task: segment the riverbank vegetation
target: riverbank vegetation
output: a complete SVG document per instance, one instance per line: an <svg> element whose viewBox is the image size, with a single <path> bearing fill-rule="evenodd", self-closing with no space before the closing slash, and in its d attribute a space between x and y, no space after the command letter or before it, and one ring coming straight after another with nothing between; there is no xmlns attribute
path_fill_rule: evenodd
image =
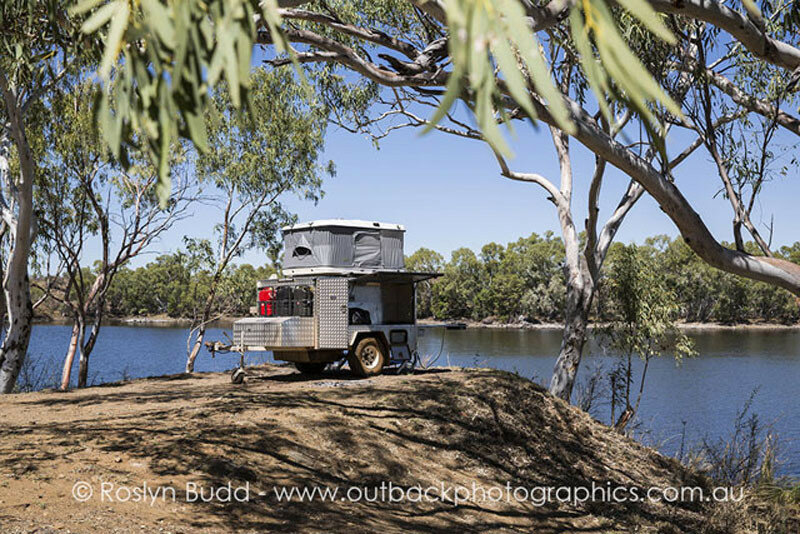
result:
<svg viewBox="0 0 800 534"><path fill-rule="evenodd" d="M170 200L163 204L158 201L159 173L141 150L129 150L127 166L116 160L102 141L102 132L94 129L94 93L91 81L75 82L56 92L29 129L32 150L37 162L37 179L33 189L38 227L30 260L33 313L71 323L72 333L64 352L61 389L70 388L74 360L78 360L77 387L88 385L90 359L105 319L156 314L184 319L190 326L186 342L187 369L189 373L202 347L207 326L220 316L246 313L254 294L254 278L231 264L246 251L255 247L274 259L280 250L280 227L295 221L295 215L283 205L289 196L315 203L322 195L322 180L335 172L333 162L322 162L329 109L302 89L291 71L260 69L252 74L253 88L248 94L251 110L268 121L237 111L227 85L217 86L202 121L210 145L204 152L189 143L174 143L170 163ZM141 276L127 267L138 257L153 252L154 244L169 236L176 223L201 214L206 220L206 231L182 236L183 252L156 259ZM85 264L92 254L98 257L90 267ZM0 258L5 243L0 229Z"/></svg>
<svg viewBox="0 0 800 534"><path fill-rule="evenodd" d="M407 269L442 272L442 278L420 284L418 295L418 317L445 320L464 320L507 323L558 323L563 321L565 290L563 267L564 250L562 240L549 232L542 235L534 234L507 244L488 243L477 253L467 248L458 248L447 261L443 255L424 247L406 258ZM650 268L663 279L665 286L675 297L677 319L684 322L734 325L760 323L794 325L800 321L800 303L792 294L769 284L749 281L711 267L697 257L681 239L657 236L636 247ZM187 250L159 256L142 267L120 269L108 291L104 315L110 318L159 317L191 319L200 316L215 273ZM212 308L211 316L246 316L255 304L255 283L279 272L271 263L256 267L249 264L229 265L223 270ZM617 266L626 246L618 243L611 246L591 318L604 323L616 318L619 304L612 291ZM40 320L57 319L67 316L69 309L54 299L37 308ZM779 249L774 254L800 264L800 246L799 242ZM96 271L85 266L83 275L90 286ZM42 295L34 289L34 298Z"/></svg>
<svg viewBox="0 0 800 534"><path fill-rule="evenodd" d="M564 319L565 285L563 267L564 249L562 241L551 233L534 234L505 245L490 242L477 253L465 248L454 250L449 261L434 251L420 249L408 258L407 265L410 269L426 269L441 270L443 277L421 288L419 300L419 315L444 320L461 319L504 322L561 323ZM755 323L796 324L800 318L800 305L797 298L788 292L765 283L750 281L711 267L703 261L679 238L658 236L648 239L638 248L652 269L663 279L667 288L675 294L679 319L688 322L735 324ZM591 315L595 321L605 322L614 318L618 307L611 290L616 264L620 261L625 246L616 242L610 248ZM777 250L774 255L800 264L800 242Z"/></svg>
<svg viewBox="0 0 800 534"><path fill-rule="evenodd" d="M544 314L564 323L563 340L550 387L551 393L569 400L585 343L588 321L602 319L602 269L621 224L639 199L648 194L674 223L688 246L705 262L727 272L779 286L800 295L800 268L771 251L772 225L765 237L753 222L760 192L795 166L788 158L800 129L793 115L798 86L797 9L794 3L763 4L764 14L750 1L732 10L654 2L636 6L599 1L555 4L543 11L520 2L389 2L279 7L273 3L217 1L180 10L153 3L87 1L71 9L59 2L12 2L0 12L8 30L1 36L8 53L0 64L0 168L6 331L0 350L0 390L11 391L27 351L34 305L28 281L38 232L49 213L33 192L48 176L42 167L58 143L55 135L36 149L40 130L58 134L53 122L72 124L57 113L58 97L85 83L91 94L91 124L110 163L126 172L141 166L152 183L147 189L146 201L164 211L175 201L178 146L200 154L213 153L214 133L205 120L219 88L230 95L230 112L271 123L276 116L260 117L254 97L261 86L253 70L285 75L284 87L302 84L303 94L324 106L328 121L348 131L370 136L375 143L401 128L432 129L490 148L500 176L540 187L555 207L563 243L564 298L527 285L532 281L506 275L496 249L481 263L504 298L481 298L487 281L477 287L449 278L431 285L431 313L437 316L539 321ZM723 246L706 226L706 206L688 201L685 162L699 157L714 163L711 176L731 206L733 247ZM716 303L686 295L685 313L728 323L761 319L789 322L797 319L773 298L742 308L747 289L732 284ZM517 125L526 132L537 120L548 126L558 167L557 177L512 159L512 149L531 149L505 138L498 124ZM84 326L94 307L95 326L105 309L104 296L117 264L96 275L97 297L72 305L76 333L71 341L86 364L97 330ZM630 179L621 196L611 199L613 211L600 213L610 191L602 191L607 168L615 167ZM577 180L573 142L582 144L595 158L591 179ZM197 335L190 345L200 346L208 305L195 322ZM69 260L72 278L82 279L82 264L73 253ZM219 274L209 284L207 302L213 305ZM585 212L585 239L581 247L578 224ZM671 130L689 144L679 146L666 135ZM253 69L253 50L259 51L259 68ZM43 32L47 38L32 41L30 35ZM514 289L524 289L527 299L519 299ZM586 198L585 210L573 200ZM748 251L746 237L758 245Z"/></svg>
<svg viewBox="0 0 800 534"><path fill-rule="evenodd" d="M441 255L426 249L420 249L408 258L407 265L410 269L427 269L442 270L444 276L420 289L419 316L445 320L462 318L477 321L559 323L564 320L564 276L563 267L564 249L562 241L549 232L543 235L533 234L504 246L496 243L485 244L478 254L467 248L456 249L448 262ZM680 238L671 239L666 236L657 236L647 240L638 248L675 296L680 320L688 322L735 324L763 322L781 324L796 324L800 318L798 299L788 292L764 283L750 281L711 267L700 259ZM618 305L610 291L614 279L615 265L620 259L625 246L617 243L611 246L591 316L595 321L607 321L613 318ZM800 264L800 243L780 248L775 255Z"/></svg>
<svg viewBox="0 0 800 534"><path fill-rule="evenodd" d="M800 289L799 245L775 251L756 223L763 189L792 171L800 122L794 115L800 78L799 3L767 2L617 2L413 1L409 2L101 1L72 2L19 0L0 6L0 41L7 52L0 57L0 269L4 306L0 307L0 393L12 392L27 356L34 313L72 321L74 331L65 351L61 388L69 387L73 358L79 357L78 386L87 386L88 361L104 317L164 315L191 320L187 371L203 342L203 328L213 316L247 314L254 298L253 284L281 266L230 265L244 247L270 249L280 223L293 218L272 204L272 192L318 199L317 161L328 122L378 141L399 128L431 129L483 145L501 177L540 187L554 206L561 232L453 252L449 261L431 250L416 251L407 263L444 273L421 289L420 314L438 319L512 323L563 322L563 338L548 395L529 381L495 372L434 379L420 396L409 381L347 394L334 383L297 395L292 378L266 376L239 397L217 381L213 397L162 379L136 391L40 398L32 405L9 400L4 435L13 441L1 463L14 472L2 489L36 522L51 511L31 497L42 480L56 481L48 503L68 495L68 478L92 464L103 477L128 476L114 464L125 462L161 477L200 475L208 482L280 479L362 481L376 477L412 481L461 476L530 482L684 483L698 474L651 454L567 405L577 376L589 321L639 330L647 298L636 290L632 305L620 291L628 250L613 241L628 212L647 194L672 221L683 239L654 238L635 250L661 294L671 298L664 321L797 324ZM695 509L661 502L651 509L596 507L482 510L411 510L333 507L314 510L288 507L214 508L191 525L264 530L313 521L342 530L365 524L372 530L463 527L516 528L533 519L538 530L667 528L704 531L706 517ZM215 235L189 236L184 249L134 269L129 264L210 188L219 190L223 214ZM515 160L498 124L516 124L525 132L537 121L549 127L559 171L553 175ZM718 241L707 226L709 205L686 193L698 157L714 164L710 175L730 207L733 246ZM645 332L645 337L616 338L627 353L625 412L631 411L630 362L658 333ZM595 157L590 179L574 174L571 143L579 143ZM623 194L607 203L604 172L613 166L628 178ZM408 449L428 464L399 464L386 459L393 450ZM83 508L76 524L110 527L107 517ZM216 128L208 120L221 93L229 96ZM294 94L262 94L264 77L276 76L275 93L290 87ZM269 404L288 419L265 421L262 408ZM28 448L32 434L56 453ZM54 515L63 519L76 505L70 498ZM261 395L274 381L286 396ZM338 422L329 417L332 404L348 416ZM311 129L303 125L300 111L316 116ZM258 177L280 178L266 190ZM456 459L462 472L442 471ZM576 224L585 214L585 235ZM600 206L617 206L600 217Z"/></svg>

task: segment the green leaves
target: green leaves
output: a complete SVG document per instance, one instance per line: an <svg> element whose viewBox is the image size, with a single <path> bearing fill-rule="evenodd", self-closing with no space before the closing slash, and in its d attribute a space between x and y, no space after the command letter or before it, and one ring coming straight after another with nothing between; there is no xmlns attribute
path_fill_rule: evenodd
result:
<svg viewBox="0 0 800 534"><path fill-rule="evenodd" d="M84 22L81 26L81 33L90 34L98 31L108 23L109 29L105 37L105 50L97 73L103 81L108 81L111 71L119 55L130 16L130 8L127 0L117 0L104 4L95 10ZM88 12L100 4L102 0L83 0L70 10L72 15L80 15Z"/></svg>
<svg viewBox="0 0 800 534"><path fill-rule="evenodd" d="M222 84L214 90L205 115L206 129L210 136L209 150L196 159L197 179L205 185L212 185L221 191L236 191L237 201L248 205L257 205L262 197L271 198L282 191L315 201L319 198L322 176L326 173L319 161L323 147L328 115L324 105L307 97L304 87L298 83L293 71L284 69L269 71L259 67L251 73L254 86L250 96L250 114L239 113L232 104L232 98L226 84Z"/></svg>
<svg viewBox="0 0 800 534"><path fill-rule="evenodd" d="M81 31L85 33L91 33L98 30L108 22L113 16L117 7L117 2L113 2L104 5L98 9L85 21L81 27ZM81 14L91 9L101 2L98 0L80 2L73 10L73 14Z"/></svg>
<svg viewBox="0 0 800 534"><path fill-rule="evenodd" d="M616 22L610 10L603 0L586 0L573 7L569 17L572 35L583 69L596 96L601 110L609 122L614 121L607 101L610 95L616 95L627 102L639 113L658 136L664 135L663 129L649 106L653 103L659 103L676 117L683 117L680 108L661 88L620 35ZM620 0L619 4L623 6L651 32L669 43L676 43L675 38L647 3L634 0ZM594 54L595 48L599 57L599 63Z"/></svg>
<svg viewBox="0 0 800 534"><path fill-rule="evenodd" d="M99 76L104 80L108 80L111 70L115 63L120 51L122 44L123 36L128 24L128 19L130 15L130 10L126 0L118 0L112 4L115 8L106 39L106 47L98 72Z"/></svg>
<svg viewBox="0 0 800 534"><path fill-rule="evenodd" d="M445 5L450 33L449 48L452 61L452 70L442 102L430 122L434 126L446 116L456 99L473 100L476 119L486 139L497 152L508 155L510 151L497 124L506 118L495 102L502 97L502 90L506 90L532 120L537 116L530 95L531 88L548 102L550 111L560 127L571 134L574 129L561 96L553 85L535 34L526 25L523 5L516 0L448 0ZM498 77L496 70L504 77Z"/></svg>
<svg viewBox="0 0 800 534"><path fill-rule="evenodd" d="M289 50L279 31L280 19L275 1L258 2L254 0L187 0L179 2L160 0L112 0L80 0L71 10L71 14L85 16L81 29L84 34L103 34L105 45L98 71L100 82L96 119L112 152L124 162L130 149L145 151L159 171L158 197L163 206L170 195L169 155L178 136L190 139L201 152L207 151L207 136L202 118L210 88L224 78L235 108L243 107L248 98L250 66L259 17L265 22L279 50Z"/></svg>
<svg viewBox="0 0 800 534"><path fill-rule="evenodd" d="M560 93L553 84L545 58L522 3L517 0L447 0L445 4L449 28L452 69L444 98L430 122L435 125L446 116L456 99L460 98L472 103L476 120L487 141L501 154L508 154L509 150L498 125L507 120L499 100L507 93L531 119L537 118L532 98L544 100L559 129L573 134L574 128ZM625 100L639 113L657 136L663 135L663 130L650 106L656 102L676 116L681 117L680 107L665 93L624 41L618 29L618 24L604 0L586 0L573 5L569 17L572 36L588 81L598 100L600 109L609 120L613 119L608 101L612 96ZM635 0L618 0L618 4L623 7L654 35L670 43L676 43L675 38L649 4Z"/></svg>
<svg viewBox="0 0 800 534"><path fill-rule="evenodd" d="M676 323L680 310L678 297L666 282L661 270L656 267L653 254L650 249L633 245L620 245L619 252L610 264L609 280L611 301L616 311L615 315L603 330L611 346L623 354L637 354L644 360L670 351L679 362L684 357L694 355L693 346L689 339L677 329Z"/></svg>
<svg viewBox="0 0 800 534"><path fill-rule="evenodd" d="M171 49L175 49L175 27L170 24L171 14L167 8L157 0L141 0L141 4L144 12L147 18L152 24L156 34L163 44Z"/></svg>

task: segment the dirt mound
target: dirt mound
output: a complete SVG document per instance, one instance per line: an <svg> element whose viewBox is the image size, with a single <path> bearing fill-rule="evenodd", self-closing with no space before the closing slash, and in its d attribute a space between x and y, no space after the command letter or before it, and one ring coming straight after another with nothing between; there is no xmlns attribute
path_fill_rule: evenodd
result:
<svg viewBox="0 0 800 534"><path fill-rule="evenodd" d="M76 532L193 532L197 531L310 532L465 532L482 531L557 532L607 532L612 531L701 532L709 505L629 502L542 502L544 487L629 488L701 486L708 484L676 462L610 431L579 410L553 398L535 384L511 374L488 370L440 370L355 381L343 372L306 378L285 367L267 366L249 369L247 383L234 387L226 374L160 377L66 393L45 392L0 398L0 521L4 532L37 528ZM280 501L274 487L340 488L335 498ZM218 502L228 496L222 491L213 502L203 502L188 488L223 489L230 483L232 489L247 488L248 502ZM72 491L80 480L94 490L86 502L77 502ZM132 496L141 487L146 496L137 503ZM415 488L436 488L424 498Z"/></svg>

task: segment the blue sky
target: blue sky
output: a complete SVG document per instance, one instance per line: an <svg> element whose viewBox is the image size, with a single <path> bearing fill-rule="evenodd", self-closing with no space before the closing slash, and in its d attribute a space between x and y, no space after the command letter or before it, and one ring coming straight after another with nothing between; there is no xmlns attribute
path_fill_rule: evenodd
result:
<svg viewBox="0 0 800 534"><path fill-rule="evenodd" d="M448 257L452 250L465 245L477 251L489 241L505 243L534 232L559 231L555 210L540 187L533 184L514 182L500 176L494 158L483 143L435 132L423 135L416 129L397 130L381 141L377 150L368 138L331 127L326 138L325 159L335 160L338 175L324 182L325 197L317 204L290 198L285 201L302 221L327 218L352 218L401 223L406 226L406 254L424 246L438 251ZM703 217L717 239L732 241L730 208L727 200L718 195L719 179L705 152L701 148L678 168L676 179L684 194ZM793 169L788 176L767 185L755 215L755 223L775 217L774 244L781 245L800 240L800 226L796 223L800 188L797 171ZM518 127L512 143L517 156L508 162L515 170L540 173L557 181L558 167L549 133L543 126L538 129ZM674 225L646 194L626 219L618 236L622 242L641 242L647 237L658 234L678 235ZM573 139L571 145L575 175L574 213L577 224L582 227L586 214L586 194L593 167L594 156ZM162 252L180 247L184 234L209 235L214 215L207 207L198 207L194 216L178 225L153 249ZM618 201L627 183L627 176L610 166L604 184L601 205L601 218L608 215ZM675 155L691 140L687 136L675 134L669 138L669 153ZM239 261L260 264L266 261L265 254L251 250ZM135 263L141 264L154 258L151 253Z"/></svg>

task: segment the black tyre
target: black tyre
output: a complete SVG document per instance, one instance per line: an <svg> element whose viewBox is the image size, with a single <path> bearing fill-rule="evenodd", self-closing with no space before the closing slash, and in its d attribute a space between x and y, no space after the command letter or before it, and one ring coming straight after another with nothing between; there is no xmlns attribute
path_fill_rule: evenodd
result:
<svg viewBox="0 0 800 534"><path fill-rule="evenodd" d="M304 374L319 374L324 370L328 363L322 362L295 362L294 364L298 371Z"/></svg>
<svg viewBox="0 0 800 534"><path fill-rule="evenodd" d="M368 337L359 341L354 349L348 353L348 360L351 371L358 376L365 377L379 374L382 370L387 360L386 352L383 346L376 338Z"/></svg>
<svg viewBox="0 0 800 534"><path fill-rule="evenodd" d="M244 382L245 376L245 371L240 368L236 368L231 374L231 382L234 384L240 384Z"/></svg>

